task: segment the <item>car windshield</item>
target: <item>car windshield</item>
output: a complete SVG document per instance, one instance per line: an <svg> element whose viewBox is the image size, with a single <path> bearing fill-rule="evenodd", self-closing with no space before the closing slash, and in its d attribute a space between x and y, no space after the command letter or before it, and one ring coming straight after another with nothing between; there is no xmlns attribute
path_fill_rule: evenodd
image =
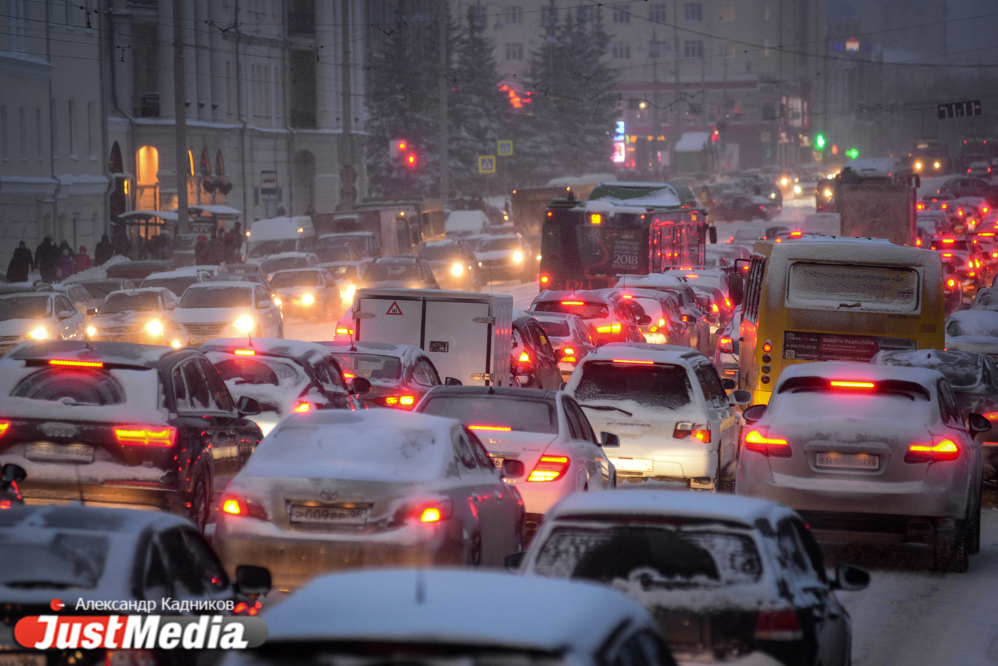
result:
<svg viewBox="0 0 998 666"><path fill-rule="evenodd" d="M976 336L998 338L998 313L992 313L988 311L972 311L976 314L986 315L988 316L962 317L958 319L950 319L946 325L946 335L952 337Z"/></svg>
<svg viewBox="0 0 998 666"><path fill-rule="evenodd" d="M361 377L371 380L400 380L402 367L401 360L395 356L358 353L338 353L333 355L340 365L345 378Z"/></svg>
<svg viewBox="0 0 998 666"><path fill-rule="evenodd" d="M69 405L84 405L101 406L122 404L126 402L125 390L120 382L107 371L92 369L44 368L21 379L11 393L11 397L15 397L63 403Z"/></svg>
<svg viewBox="0 0 998 666"><path fill-rule="evenodd" d="M262 271L267 274L275 273L277 271L309 267L306 257L295 257L284 257L265 260L261 266Z"/></svg>
<svg viewBox="0 0 998 666"><path fill-rule="evenodd" d="M422 410L426 414L456 419L473 429L527 432L553 434L558 434L558 416L554 400L540 400L520 398L506 395L440 395L429 398Z"/></svg>
<svg viewBox="0 0 998 666"><path fill-rule="evenodd" d="M683 366L667 364L655 364L619 363L608 361L593 361L584 364L581 379L575 391L575 397L581 404L607 402L633 401L641 405L676 410L692 403L693 399L692 388L687 371Z"/></svg>
<svg viewBox="0 0 998 666"><path fill-rule="evenodd" d="M290 361L262 356L230 356L226 353L216 352L208 352L208 357L213 363L223 381L232 382L237 386L246 384L279 386L283 384L296 384L307 381L308 377L300 366Z"/></svg>
<svg viewBox="0 0 998 666"><path fill-rule="evenodd" d="M556 527L540 548L534 568L536 573L546 576L589 580L612 585L634 585L637 590L660 588L713 588L730 585L750 584L759 580L763 570L762 561L756 544L750 536L718 529L712 530L699 525L688 531L673 527L601 525Z"/></svg>
<svg viewBox="0 0 998 666"><path fill-rule="evenodd" d="M484 238L479 241L476 247L476 252L502 251L507 250L517 250L521 249L519 239L515 238Z"/></svg>
<svg viewBox="0 0 998 666"><path fill-rule="evenodd" d="M421 274L418 265L411 263L373 263L367 268L364 274L363 281L368 282L391 281L398 281L411 280L416 281L421 280Z"/></svg>
<svg viewBox="0 0 998 666"><path fill-rule="evenodd" d="M428 261L463 260L463 254L460 246L453 244L443 244L441 245L425 245L421 247L418 254L419 258Z"/></svg>
<svg viewBox="0 0 998 666"><path fill-rule="evenodd" d="M29 296L23 296L0 298L0 321L4 321L16 319L24 319L47 318L51 316L50 309L50 298L46 295L33 295Z"/></svg>
<svg viewBox="0 0 998 666"><path fill-rule="evenodd" d="M315 286L319 285L319 275L317 271L312 270L294 271L278 272L270 280L272 288L283 288L299 286Z"/></svg>
<svg viewBox="0 0 998 666"><path fill-rule="evenodd" d="M348 246L344 245L332 246L334 247L317 248L312 251L318 256L320 261L324 262L347 261L354 258Z"/></svg>
<svg viewBox="0 0 998 666"><path fill-rule="evenodd" d="M274 240L265 240L254 243L247 256L254 258L262 258L269 255L297 250L298 239L276 239Z"/></svg>
<svg viewBox="0 0 998 666"><path fill-rule="evenodd" d="M191 285L199 283L199 278L195 275L170 278L147 278L141 282L141 288L152 287L161 287L169 290L178 297L183 295L187 289Z"/></svg>
<svg viewBox="0 0 998 666"><path fill-rule="evenodd" d="M5 536L3 546L3 565L0 569L0 586L11 588L32 589L46 588L55 589L93 589L98 585L103 573L110 543L109 537L101 535L57 532L44 541L21 539L15 529Z"/></svg>
<svg viewBox="0 0 998 666"><path fill-rule="evenodd" d="M121 313L131 311L161 311L159 292L148 292L128 293L122 292L112 294L101 304L99 311L100 315Z"/></svg>
<svg viewBox="0 0 998 666"><path fill-rule="evenodd" d="M576 299L567 299L559 301L542 301L534 305L530 310L538 312L557 312L571 314L578 316L583 319L593 319L606 318L609 314L608 305L601 303L587 302Z"/></svg>
<svg viewBox="0 0 998 666"><path fill-rule="evenodd" d="M328 265L323 265L323 268L333 276L337 280L344 278L356 278L357 274L357 270L355 266L350 264L332 266Z"/></svg>
<svg viewBox="0 0 998 666"><path fill-rule="evenodd" d="M201 309L206 308L225 308L248 307L252 305L252 287L245 288L233 286L211 286L191 289L185 292L179 304L181 308Z"/></svg>
<svg viewBox="0 0 998 666"><path fill-rule="evenodd" d="M103 298L112 292L125 288L128 285L122 285L120 281L89 281L82 284L97 298Z"/></svg>
<svg viewBox="0 0 998 666"><path fill-rule="evenodd" d="M327 236L318 240L317 247L321 249L338 247L347 245L351 245L355 250L360 251L367 246L367 235L345 235Z"/></svg>
<svg viewBox="0 0 998 666"><path fill-rule="evenodd" d="M571 332L567 322L559 321L539 321L542 327L549 337L558 338L566 338L571 336Z"/></svg>

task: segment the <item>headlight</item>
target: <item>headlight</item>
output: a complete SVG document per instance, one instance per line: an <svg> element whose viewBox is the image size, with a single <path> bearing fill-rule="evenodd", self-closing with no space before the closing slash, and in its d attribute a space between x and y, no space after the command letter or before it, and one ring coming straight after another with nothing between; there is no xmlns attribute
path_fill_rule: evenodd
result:
<svg viewBox="0 0 998 666"><path fill-rule="evenodd" d="M43 326L39 326L29 332L27 337L37 340L42 340L47 339L48 335L47 329Z"/></svg>
<svg viewBox="0 0 998 666"><path fill-rule="evenodd" d="M86 330L87 336L91 338L96 336L98 332L96 328L93 326L88 326Z"/></svg>
<svg viewBox="0 0 998 666"><path fill-rule="evenodd" d="M941 166L940 162L936 161L933 165L935 169L939 169Z"/></svg>
<svg viewBox="0 0 998 666"><path fill-rule="evenodd" d="M920 170L923 168L923 164L920 162L916 162L914 166L915 170Z"/></svg>
<svg viewBox="0 0 998 666"><path fill-rule="evenodd" d="M175 349L179 349L181 346L180 340L176 340L176 339L171 342L171 347Z"/></svg>
<svg viewBox="0 0 998 666"><path fill-rule="evenodd" d="M770 196L771 199L775 199L776 197L776 193L774 192L775 193L771 193Z"/></svg>
<svg viewBox="0 0 998 666"><path fill-rule="evenodd" d="M460 263L456 263L451 266L450 272L453 276L458 277L462 275L464 271L464 266Z"/></svg>
<svg viewBox="0 0 998 666"><path fill-rule="evenodd" d="M273 300L274 304L279 307L282 306L283 302L282 301L279 297L275 296Z"/></svg>
<svg viewBox="0 0 998 666"><path fill-rule="evenodd" d="M826 198L831 198L832 196L832 191L829 189L825 189L823 193Z"/></svg>
<svg viewBox="0 0 998 666"><path fill-rule="evenodd" d="M795 194L799 194L802 192L802 188L798 185L795 185L793 189L793 190Z"/></svg>
<svg viewBox="0 0 998 666"><path fill-rule="evenodd" d="M352 301L356 290L356 286L352 284L348 284L343 290L341 294L342 299L346 301Z"/></svg>
<svg viewBox="0 0 998 666"><path fill-rule="evenodd" d="M157 319L152 319L145 325L144 329L149 335L156 336L162 336L164 332L164 327L161 321Z"/></svg>
<svg viewBox="0 0 998 666"><path fill-rule="evenodd" d="M244 334L249 334L255 326L255 322L251 316L247 315L241 315L233 324L234 328Z"/></svg>
<svg viewBox="0 0 998 666"><path fill-rule="evenodd" d="M781 185L783 186L787 186L788 184L788 179L785 177L781 179Z"/></svg>
<svg viewBox="0 0 998 666"><path fill-rule="evenodd" d="M301 298L301 304L308 306L314 304L316 298L312 294L306 293Z"/></svg>
<svg viewBox="0 0 998 666"><path fill-rule="evenodd" d="M512 256L514 263L522 263L524 259L523 253L520 251L515 251Z"/></svg>

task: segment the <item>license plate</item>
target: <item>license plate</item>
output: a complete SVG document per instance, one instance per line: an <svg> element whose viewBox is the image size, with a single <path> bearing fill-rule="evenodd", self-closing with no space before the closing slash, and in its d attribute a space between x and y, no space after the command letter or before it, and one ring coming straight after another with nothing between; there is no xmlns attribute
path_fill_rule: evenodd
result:
<svg viewBox="0 0 998 666"><path fill-rule="evenodd" d="M26 448L25 457L29 460L40 462L93 463L94 447L86 444L58 444L42 442L28 444Z"/></svg>
<svg viewBox="0 0 998 666"><path fill-rule="evenodd" d="M191 337L189 339L188 346L198 346L215 338L211 337Z"/></svg>
<svg viewBox="0 0 998 666"><path fill-rule="evenodd" d="M495 467L501 469L504 462L504 458L499 456L490 456L491 459Z"/></svg>
<svg viewBox="0 0 998 666"><path fill-rule="evenodd" d="M875 470L879 468L879 456L868 454L851 454L833 453L818 453L816 457L816 467L826 468L861 469Z"/></svg>
<svg viewBox="0 0 998 666"><path fill-rule="evenodd" d="M653 464L652 460L646 459L616 459L612 461L616 469L620 471L635 471L639 472L652 471L653 467Z"/></svg>
<svg viewBox="0 0 998 666"><path fill-rule="evenodd" d="M315 507L298 505L290 505L289 520L294 523L328 524L347 525L365 525L370 512L370 507L357 507L319 506Z"/></svg>
<svg viewBox="0 0 998 666"><path fill-rule="evenodd" d="M46 657L44 653L0 653L0 666L45 666L46 662Z"/></svg>
<svg viewBox="0 0 998 666"><path fill-rule="evenodd" d="M0 345L0 355L6 354L9 350L13 348L14 344L9 344L7 345Z"/></svg>

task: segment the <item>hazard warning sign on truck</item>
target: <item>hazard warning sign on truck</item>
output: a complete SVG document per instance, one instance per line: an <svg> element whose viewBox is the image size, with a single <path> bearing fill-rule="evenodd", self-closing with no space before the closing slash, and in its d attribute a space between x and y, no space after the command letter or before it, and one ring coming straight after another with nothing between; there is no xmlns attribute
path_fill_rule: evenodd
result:
<svg viewBox="0 0 998 666"><path fill-rule="evenodd" d="M401 316L404 315L396 301L393 301L391 305L385 315L397 315Z"/></svg>

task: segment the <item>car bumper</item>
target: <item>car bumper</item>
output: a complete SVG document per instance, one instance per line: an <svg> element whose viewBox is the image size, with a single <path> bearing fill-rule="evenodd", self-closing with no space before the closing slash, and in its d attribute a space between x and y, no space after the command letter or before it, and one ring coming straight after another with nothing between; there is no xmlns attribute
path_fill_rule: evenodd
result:
<svg viewBox="0 0 998 666"><path fill-rule="evenodd" d="M679 440L668 440L651 443L640 443L621 437L621 448L608 458L614 464L619 478L626 479L642 478L647 479L681 480L713 478L718 465L718 453L715 445Z"/></svg>
<svg viewBox="0 0 998 666"><path fill-rule="evenodd" d="M509 484L518 490L524 502L524 509L527 514L543 515L555 504L563 498L581 489L575 477L566 476L561 479L549 482L541 482L517 481Z"/></svg>
<svg viewBox="0 0 998 666"><path fill-rule="evenodd" d="M33 483L28 479L18 484L26 505L46 505L79 502L86 506L97 506L117 508L128 508L165 511L184 515L188 515L187 496L178 490L164 486L156 488L145 485L130 485L126 482L99 484L54 483Z"/></svg>

